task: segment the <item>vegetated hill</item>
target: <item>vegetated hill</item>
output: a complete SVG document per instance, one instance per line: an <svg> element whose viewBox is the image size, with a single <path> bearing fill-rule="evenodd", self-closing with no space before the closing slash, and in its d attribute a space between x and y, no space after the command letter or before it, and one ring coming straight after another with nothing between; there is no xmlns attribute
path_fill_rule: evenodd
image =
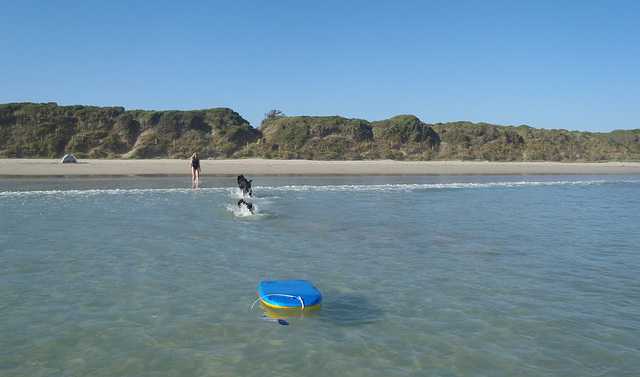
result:
<svg viewBox="0 0 640 377"><path fill-rule="evenodd" d="M152 158L157 157L186 158L196 151L203 157L231 157L236 151L259 138L261 134L238 114L227 108L191 111L126 111L121 107L61 106L54 104L15 103L0 105L0 157L58 157L70 152L80 158Z"/></svg>
<svg viewBox="0 0 640 377"><path fill-rule="evenodd" d="M440 151L437 159L442 160L452 159L467 160L512 161L613 161L640 160L640 129L630 130L619 130L608 133L597 133L574 131L559 129L537 129L524 125L518 127L466 122L451 122L432 125L434 129L441 137Z"/></svg>
<svg viewBox="0 0 640 377"><path fill-rule="evenodd" d="M419 160L556 161L640 161L640 130L617 130L610 133L596 133L561 130L537 129L523 125L518 127L466 122L427 124L412 115L400 115L390 119L372 122L335 116L327 117L285 117L278 112L264 120L258 129L254 128L236 112L227 108L187 111L128 111L121 107L61 106L55 104L14 103L0 105L0 157L29 158L57 158L71 152L79 158L187 158L195 151L203 158L238 158L249 157L287 159L344 160L378 159Z"/></svg>
<svg viewBox="0 0 640 377"><path fill-rule="evenodd" d="M407 159L418 160L429 160L436 159L439 154L441 142L440 136L431 126L424 123L416 117L412 115L400 115L387 120L371 122L374 133L376 151L380 157L399 160Z"/></svg>
<svg viewBox="0 0 640 377"><path fill-rule="evenodd" d="M269 158L294 159L336 160L356 160L365 158L372 145L373 135L371 126L367 121L359 119L349 119L336 116L328 117L316 117L303 116L299 117L282 117L264 120L258 129L263 135L262 142L252 148L254 155Z"/></svg>

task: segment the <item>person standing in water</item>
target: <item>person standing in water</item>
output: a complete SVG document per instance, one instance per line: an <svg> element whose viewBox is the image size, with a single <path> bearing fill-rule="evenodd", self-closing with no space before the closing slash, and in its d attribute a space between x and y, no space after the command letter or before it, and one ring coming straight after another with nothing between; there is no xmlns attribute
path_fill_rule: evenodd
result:
<svg viewBox="0 0 640 377"><path fill-rule="evenodd" d="M190 167L192 175L192 181L195 182L199 181L199 175L201 170L199 158L198 159L197 153L195 153L191 156L190 163Z"/></svg>

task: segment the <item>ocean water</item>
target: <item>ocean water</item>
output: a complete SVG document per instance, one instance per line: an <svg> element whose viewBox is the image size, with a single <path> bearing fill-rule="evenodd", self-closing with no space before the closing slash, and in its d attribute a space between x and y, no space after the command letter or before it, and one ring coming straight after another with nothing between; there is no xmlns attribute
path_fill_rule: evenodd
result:
<svg viewBox="0 0 640 377"><path fill-rule="evenodd" d="M238 209L235 203L241 198L233 178L209 177L192 189L189 178L55 179L1 179L0 189L0 376L569 376L640 376L640 176L548 176L253 177L255 215ZM317 310L270 312L255 304L260 280L307 279L323 293L323 305Z"/></svg>

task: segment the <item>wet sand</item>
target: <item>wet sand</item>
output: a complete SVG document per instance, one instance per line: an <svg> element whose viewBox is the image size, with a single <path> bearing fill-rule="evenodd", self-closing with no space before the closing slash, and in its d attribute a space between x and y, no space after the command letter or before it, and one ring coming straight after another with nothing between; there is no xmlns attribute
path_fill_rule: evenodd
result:
<svg viewBox="0 0 640 377"><path fill-rule="evenodd" d="M477 175L528 175L551 174L609 175L640 175L640 162L569 163L549 162L480 162L458 161L433 161L407 162L386 160L372 161L320 161L298 160L230 159L228 160L201 160L202 176L234 176L240 174L255 176L299 175ZM77 163L61 164L59 160L37 159L0 159L0 177L16 177L20 176L35 177L79 176L190 176L189 160L163 159L133 160L81 160Z"/></svg>

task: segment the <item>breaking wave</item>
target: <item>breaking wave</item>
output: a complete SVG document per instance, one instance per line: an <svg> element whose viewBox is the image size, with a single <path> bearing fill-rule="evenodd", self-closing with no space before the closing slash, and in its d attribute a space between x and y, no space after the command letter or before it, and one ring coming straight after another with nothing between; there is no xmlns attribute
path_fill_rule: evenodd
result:
<svg viewBox="0 0 640 377"><path fill-rule="evenodd" d="M613 185L640 185L640 180L628 179L610 180L600 179L592 180L533 180L511 181L481 182L416 183L380 184L347 184L311 185L307 184L293 185L261 186L254 187L256 194L276 195L290 193L303 192L407 192L429 190L480 189L501 188L516 188L554 186L574 186ZM243 198L241 191L235 187L218 187L216 188L116 188L102 189L96 188L90 189L18 190L0 191L0 198L51 196L67 197L80 196L84 197L98 195L116 195L123 196L175 194L188 196L193 195L199 195L204 196L208 195L225 194L234 198Z"/></svg>

